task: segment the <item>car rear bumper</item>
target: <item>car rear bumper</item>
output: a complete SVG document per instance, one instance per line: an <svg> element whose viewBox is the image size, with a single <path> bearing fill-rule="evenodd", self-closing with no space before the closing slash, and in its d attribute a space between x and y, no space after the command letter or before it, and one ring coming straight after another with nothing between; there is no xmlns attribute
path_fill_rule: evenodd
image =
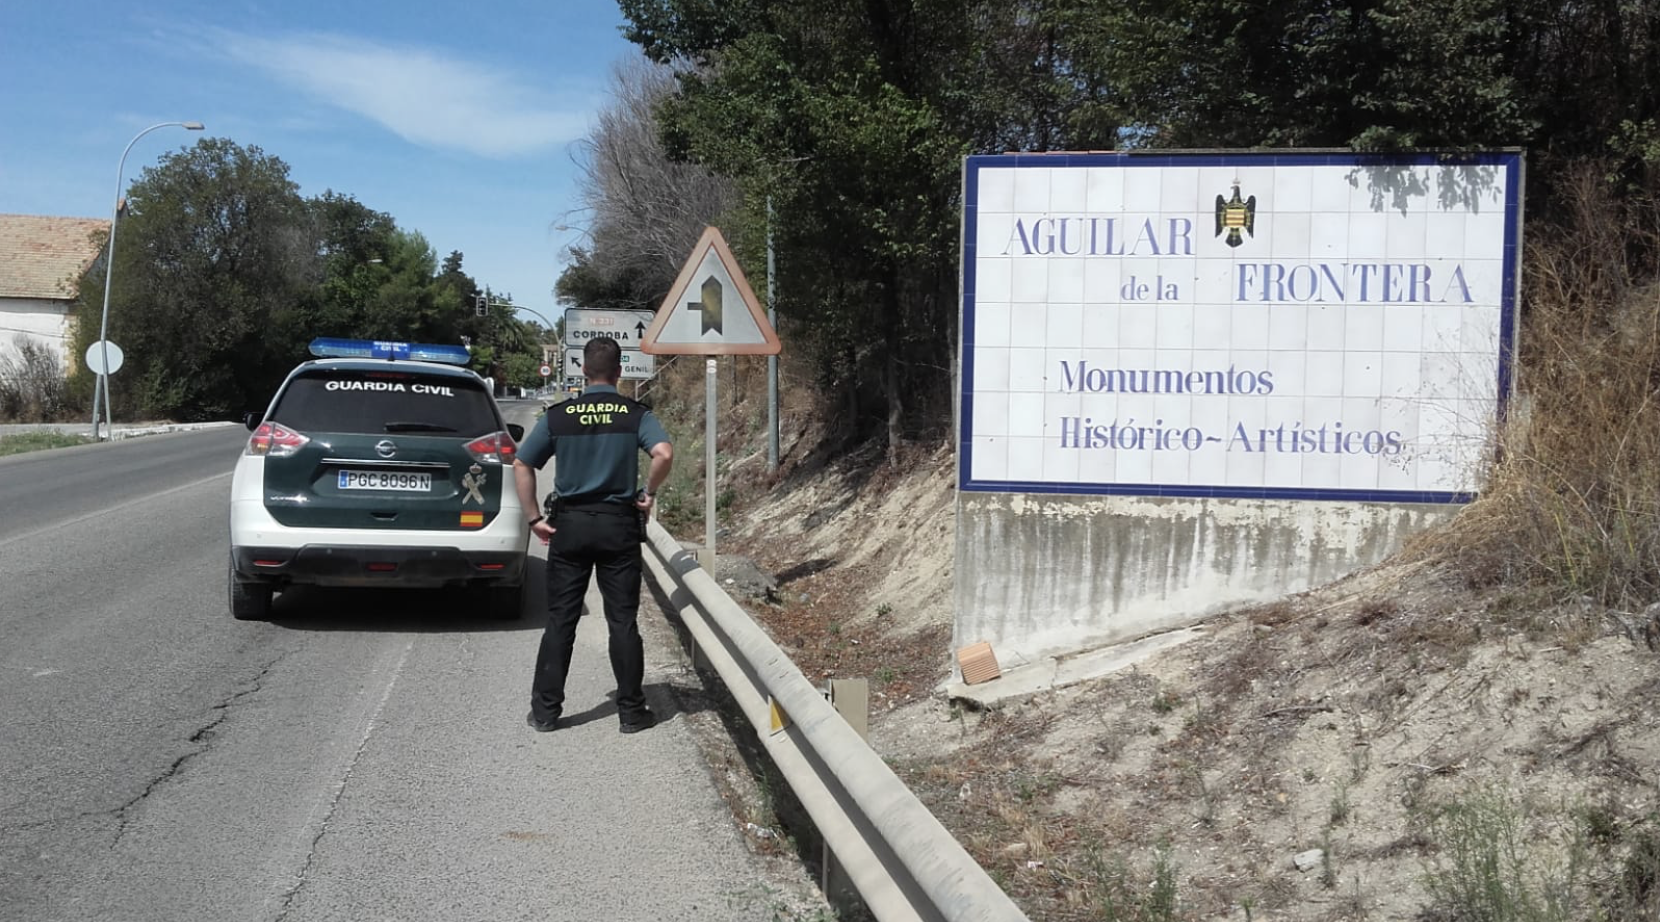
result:
<svg viewBox="0 0 1660 922"><path fill-rule="evenodd" d="M232 547L232 560L238 579L243 581L328 586L373 586L427 588L466 584L518 585L522 582L527 559L524 551L467 550L442 546L416 547L361 546L340 544L309 544L298 547Z"/></svg>
<svg viewBox="0 0 1660 922"><path fill-rule="evenodd" d="M233 484L230 518L231 561L239 581L332 586L374 586L428 588L457 584L519 585L525 573L529 531L515 496L506 496L499 515L477 530L377 529L294 527L277 522L263 505L262 458L243 456Z"/></svg>

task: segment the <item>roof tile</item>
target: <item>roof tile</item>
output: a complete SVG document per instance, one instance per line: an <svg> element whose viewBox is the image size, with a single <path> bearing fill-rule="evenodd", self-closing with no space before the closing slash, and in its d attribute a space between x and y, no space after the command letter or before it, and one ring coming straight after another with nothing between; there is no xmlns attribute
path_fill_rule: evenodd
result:
<svg viewBox="0 0 1660 922"><path fill-rule="evenodd" d="M74 288L79 276L99 255L109 232L109 220L102 219L6 214L0 214L0 298L70 300L75 296Z"/></svg>

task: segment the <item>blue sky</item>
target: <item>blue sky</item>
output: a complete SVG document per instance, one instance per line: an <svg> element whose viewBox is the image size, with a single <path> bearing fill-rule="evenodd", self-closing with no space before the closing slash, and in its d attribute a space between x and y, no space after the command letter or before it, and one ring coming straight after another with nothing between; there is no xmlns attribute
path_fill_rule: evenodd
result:
<svg viewBox="0 0 1660 922"><path fill-rule="evenodd" d="M201 121L209 134L260 148L287 163L304 196L333 190L393 216L401 227L423 233L441 257L460 249L470 275L552 320L558 316L552 292L565 247L579 239L585 216L576 209L576 142L585 136L605 99L611 67L638 51L622 38L616 0L433 2L429 0L249 0L56 3L10 0L0 5L0 200L0 212L108 218L115 194L117 162L133 135L159 121ZM166 153L193 144L199 134L166 127L144 136L127 156L122 187Z"/></svg>

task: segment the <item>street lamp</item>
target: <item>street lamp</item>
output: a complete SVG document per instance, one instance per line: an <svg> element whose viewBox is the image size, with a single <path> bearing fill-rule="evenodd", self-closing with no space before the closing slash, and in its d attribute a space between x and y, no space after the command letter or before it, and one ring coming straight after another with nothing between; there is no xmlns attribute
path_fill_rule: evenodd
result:
<svg viewBox="0 0 1660 922"><path fill-rule="evenodd" d="M509 304L516 311L523 311L531 314L537 318L550 332L555 329L554 324L549 321L543 314L527 307Z"/></svg>
<svg viewBox="0 0 1660 922"><path fill-rule="evenodd" d="M531 314L543 323L547 330L551 332L555 329L554 325L541 313L533 309L514 304L510 301L504 301L496 299L490 299L487 303L496 306L506 306L510 308L514 311L523 311ZM480 295L479 298L487 298L487 295Z"/></svg>
<svg viewBox="0 0 1660 922"><path fill-rule="evenodd" d="M115 253L114 246L120 207L125 158L139 139L152 131L166 127L179 127L192 131L202 131L205 126L199 122L165 122L150 126L135 135L124 150L118 163L115 203L112 207L112 217L105 259L105 283L99 341L101 352L102 369L95 385L94 403L92 415L92 433L95 439L102 440L99 424L100 404L99 399L102 395L105 420L112 428L113 424L108 387L109 366L107 333L110 295Z"/></svg>
<svg viewBox="0 0 1660 922"><path fill-rule="evenodd" d="M592 246L597 246L592 230L586 227L564 223L560 222L550 227L553 231L561 233L574 233L578 235L577 239L586 238ZM567 249L575 250L574 245Z"/></svg>

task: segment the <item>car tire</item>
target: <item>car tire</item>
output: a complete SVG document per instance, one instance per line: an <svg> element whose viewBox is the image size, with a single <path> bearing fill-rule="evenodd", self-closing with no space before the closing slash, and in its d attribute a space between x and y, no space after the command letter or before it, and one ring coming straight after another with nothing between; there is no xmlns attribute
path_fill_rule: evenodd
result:
<svg viewBox="0 0 1660 922"><path fill-rule="evenodd" d="M257 583L248 583L238 580L233 567L228 574L229 609L234 619L242 621L264 621L269 619L274 590L270 586Z"/></svg>
<svg viewBox="0 0 1660 922"><path fill-rule="evenodd" d="M484 592L486 608L492 618L505 622L514 622L520 619L522 612L523 590L522 586L495 586L487 588Z"/></svg>

